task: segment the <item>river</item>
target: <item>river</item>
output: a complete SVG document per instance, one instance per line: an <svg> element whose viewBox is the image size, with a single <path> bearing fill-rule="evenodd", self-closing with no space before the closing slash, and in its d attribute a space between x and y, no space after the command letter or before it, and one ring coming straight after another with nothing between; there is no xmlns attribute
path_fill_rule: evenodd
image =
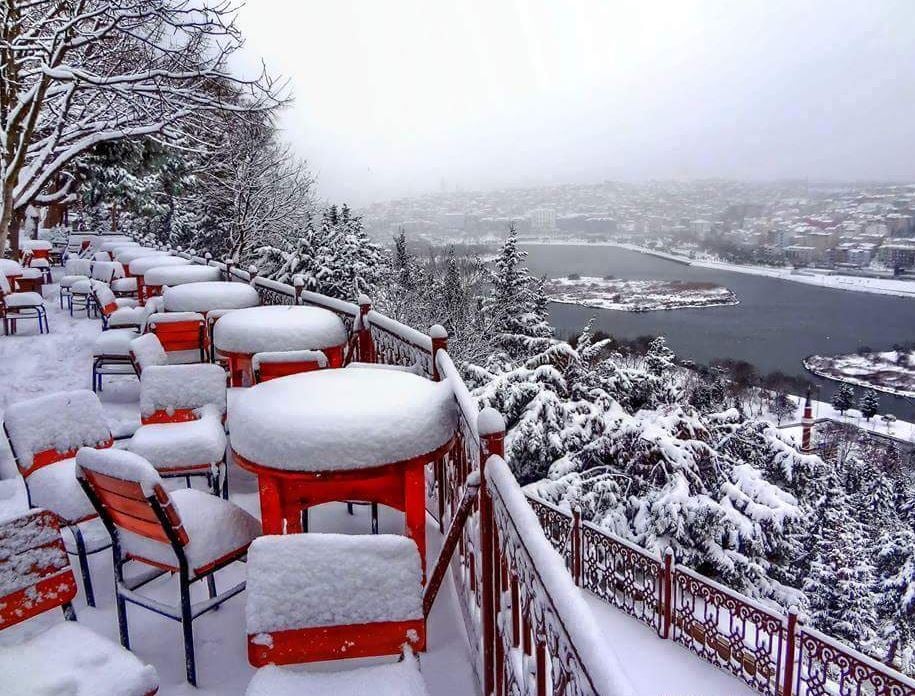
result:
<svg viewBox="0 0 915 696"><path fill-rule="evenodd" d="M828 401L837 383L817 378L805 370L801 361L810 354L835 354L853 352L863 344L877 350L888 350L894 344L915 340L915 299L821 288L773 278L689 266L632 251L606 246L524 245L532 273L556 278L571 273L601 277L606 275L626 279L708 281L730 288L741 302L735 306L632 313L553 303L550 308L552 321L562 339L578 331L590 317L595 315L597 327L615 336L630 338L648 334L665 336L671 349L680 357L704 364L719 357L746 360L763 373L777 370L809 379L820 388L819 399ZM880 393L880 410L908 420L915 420L915 401Z"/></svg>

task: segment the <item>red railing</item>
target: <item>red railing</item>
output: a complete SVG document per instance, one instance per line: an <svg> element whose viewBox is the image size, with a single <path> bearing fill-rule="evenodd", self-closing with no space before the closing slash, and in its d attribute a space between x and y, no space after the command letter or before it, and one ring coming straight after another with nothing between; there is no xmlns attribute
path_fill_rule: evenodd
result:
<svg viewBox="0 0 915 696"><path fill-rule="evenodd" d="M549 540L562 555L583 588L656 629L660 637L674 640L708 662L735 675L760 693L776 696L819 696L829 694L844 696L915 696L915 681L801 623L793 610L785 615L674 562L671 552L661 557L578 518L577 512L567 512L528 494L528 501Z"/></svg>

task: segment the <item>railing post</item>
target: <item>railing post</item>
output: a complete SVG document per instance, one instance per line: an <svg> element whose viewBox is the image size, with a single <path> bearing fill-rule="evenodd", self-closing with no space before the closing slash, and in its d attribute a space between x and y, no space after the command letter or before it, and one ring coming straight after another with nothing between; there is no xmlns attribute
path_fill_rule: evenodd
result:
<svg viewBox="0 0 915 696"><path fill-rule="evenodd" d="M581 517L581 506L575 505L572 510L571 547L571 571L575 584L580 587L582 586L582 540Z"/></svg>
<svg viewBox="0 0 915 696"><path fill-rule="evenodd" d="M231 257L226 257L225 261L225 265L226 281L231 282L232 280L232 268L234 263Z"/></svg>
<svg viewBox="0 0 915 696"><path fill-rule="evenodd" d="M484 696L491 696L494 692L496 678L495 651L497 636L496 630L495 597L498 569L495 564L495 536L496 532L493 514L491 494L485 473L485 465L490 456L504 456L505 425L502 416L495 409L486 408L478 416L478 431L480 438L480 468L481 486L479 500L479 527L481 560L482 638L482 676Z"/></svg>
<svg viewBox="0 0 915 696"><path fill-rule="evenodd" d="M797 624L798 620L797 607L793 606L789 608L787 624L787 629L783 661L784 676L781 691L781 696L792 696L793 688L795 665L800 661L795 659Z"/></svg>
<svg viewBox="0 0 915 696"><path fill-rule="evenodd" d="M673 577L674 553L672 547L667 547L664 554L663 565L661 571L661 593L662 609L660 617L661 627L661 637L665 639L669 639L672 621L673 611Z"/></svg>
<svg viewBox="0 0 915 696"><path fill-rule="evenodd" d="M258 268L254 264L250 264L248 268L249 278L249 283L252 287L256 287L255 281L258 275Z"/></svg>
<svg viewBox="0 0 915 696"><path fill-rule="evenodd" d="M296 274L293 278L293 285L295 294L295 298L294 302L296 306L301 304L301 296L304 289L304 285L305 283L304 278L301 274Z"/></svg>
<svg viewBox="0 0 915 696"><path fill-rule="evenodd" d="M438 350L447 350L447 346L448 334L444 327L438 324L431 326L429 331L432 344L432 376L434 381L441 381L441 376L438 369L436 359Z"/></svg>
<svg viewBox="0 0 915 696"><path fill-rule="evenodd" d="M212 255L210 252L206 252L204 255L205 264L208 266L211 264L212 259Z"/></svg>
<svg viewBox="0 0 915 696"><path fill-rule="evenodd" d="M359 358L361 362L372 363L376 363L376 358L374 346L372 339L369 321L367 316L371 310L371 301L366 294L360 294L357 300L360 312L358 330Z"/></svg>

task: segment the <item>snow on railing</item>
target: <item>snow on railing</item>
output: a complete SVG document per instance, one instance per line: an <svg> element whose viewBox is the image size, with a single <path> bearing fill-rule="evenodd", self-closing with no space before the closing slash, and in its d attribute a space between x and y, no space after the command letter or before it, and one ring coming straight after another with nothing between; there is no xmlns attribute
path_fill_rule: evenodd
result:
<svg viewBox="0 0 915 696"><path fill-rule="evenodd" d="M864 696L915 696L915 681L800 622L795 611L784 614L724 586L684 566L674 563L671 552L661 557L589 523L582 523L578 511L570 513L528 494L527 498L549 541L562 556L581 586L604 600L656 629L660 637L674 640L712 664L739 677L758 692L775 696L807 696L833 694Z"/></svg>

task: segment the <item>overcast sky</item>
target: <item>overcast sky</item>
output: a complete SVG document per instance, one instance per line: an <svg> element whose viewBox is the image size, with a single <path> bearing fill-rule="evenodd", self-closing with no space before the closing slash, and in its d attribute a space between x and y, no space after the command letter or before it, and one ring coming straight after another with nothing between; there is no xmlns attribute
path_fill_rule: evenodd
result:
<svg viewBox="0 0 915 696"><path fill-rule="evenodd" d="M593 0L248 0L239 20L247 41L243 61L252 65L262 57L272 71L290 78L296 101L281 117L284 134L312 164L323 196L356 204L453 187L474 188L624 179L723 177L753 179L796 177L838 179L915 178L915 0L672 0L668 2Z"/></svg>

